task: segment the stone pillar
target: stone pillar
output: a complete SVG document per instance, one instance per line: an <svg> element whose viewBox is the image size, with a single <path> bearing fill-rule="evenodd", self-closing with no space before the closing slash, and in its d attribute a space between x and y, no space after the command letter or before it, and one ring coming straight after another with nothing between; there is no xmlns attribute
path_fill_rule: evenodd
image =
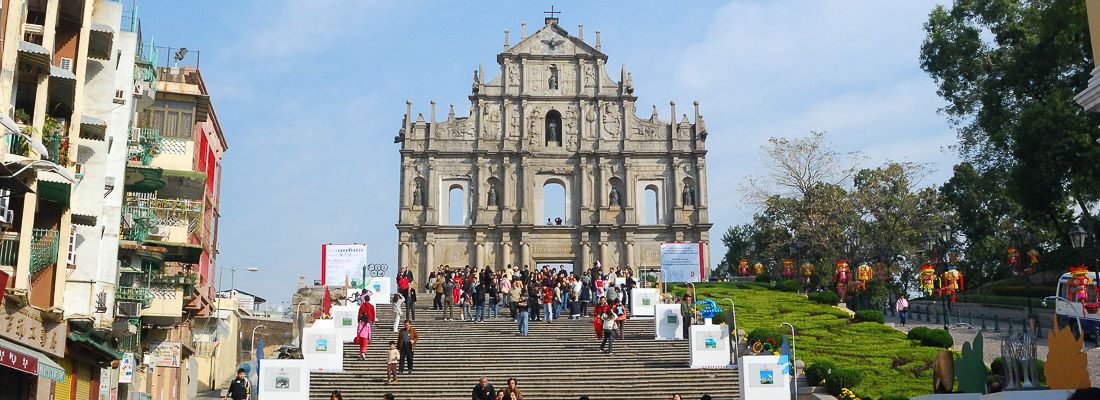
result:
<svg viewBox="0 0 1100 400"><path fill-rule="evenodd" d="M401 242L399 245L399 254L398 267L407 267L411 269L414 267L409 265L409 243L405 242ZM429 264L428 267L430 269L433 267Z"/></svg>
<svg viewBox="0 0 1100 400"><path fill-rule="evenodd" d="M534 270L534 266L531 260L531 253L530 244L526 241L521 243L521 258L520 262L521 266L524 265L529 265Z"/></svg>
<svg viewBox="0 0 1100 400"><path fill-rule="evenodd" d="M628 266L635 267L635 242L631 240L626 242L626 263Z"/></svg>
<svg viewBox="0 0 1100 400"><path fill-rule="evenodd" d="M609 253L608 244L606 238L606 234L601 234L600 249L599 259L601 264L601 273L607 273L609 268Z"/></svg>
<svg viewBox="0 0 1100 400"><path fill-rule="evenodd" d="M479 241L474 245L476 246L475 251L475 255L474 266L478 268L482 268L486 265L485 260L485 243Z"/></svg>
<svg viewBox="0 0 1100 400"><path fill-rule="evenodd" d="M435 247L434 243L430 242L425 244L425 253L424 257L425 261L425 266L426 264L425 270L430 270L434 267L435 263L435 259L434 255Z"/></svg>
<svg viewBox="0 0 1100 400"><path fill-rule="evenodd" d="M590 268L592 263L591 256L591 244L587 241L581 241L581 248L579 260L582 265L581 272L585 269Z"/></svg>
<svg viewBox="0 0 1100 400"><path fill-rule="evenodd" d="M701 240L702 246L702 252L704 263L704 276L700 279L705 282L709 278L709 274L711 271L710 247L709 240Z"/></svg>
<svg viewBox="0 0 1100 400"><path fill-rule="evenodd" d="M511 252L511 244L507 238L503 238L501 245L501 257L502 267L513 263L513 258Z"/></svg>

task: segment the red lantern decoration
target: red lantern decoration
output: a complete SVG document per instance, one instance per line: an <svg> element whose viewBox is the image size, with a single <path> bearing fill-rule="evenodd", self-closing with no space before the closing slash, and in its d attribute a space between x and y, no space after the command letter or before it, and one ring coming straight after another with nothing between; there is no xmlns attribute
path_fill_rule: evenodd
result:
<svg viewBox="0 0 1100 400"><path fill-rule="evenodd" d="M925 264L921 266L920 279L921 286L926 295L932 295L936 285L936 274L934 265L930 264Z"/></svg>
<svg viewBox="0 0 1100 400"><path fill-rule="evenodd" d="M783 259L783 270L782 274L784 278L789 279L793 278L794 272L793 270L794 266L794 260L788 259Z"/></svg>
<svg viewBox="0 0 1100 400"><path fill-rule="evenodd" d="M748 261L744 259L739 260L738 269L739 267L738 272L740 276L747 276L749 275L748 268Z"/></svg>

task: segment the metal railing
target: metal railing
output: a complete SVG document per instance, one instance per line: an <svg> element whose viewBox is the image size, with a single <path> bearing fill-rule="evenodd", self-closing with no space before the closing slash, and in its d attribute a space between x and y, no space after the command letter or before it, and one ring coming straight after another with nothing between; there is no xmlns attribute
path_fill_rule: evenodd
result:
<svg viewBox="0 0 1100 400"><path fill-rule="evenodd" d="M32 232L31 257L30 267L32 275L42 271L52 265L56 265L58 256L59 234L58 230L54 229L50 229L34 228Z"/></svg>
<svg viewBox="0 0 1100 400"><path fill-rule="evenodd" d="M122 233L125 239L141 243L146 241L151 230L155 228L159 223L157 216L151 209L142 205L124 205L122 208Z"/></svg>
<svg viewBox="0 0 1100 400"><path fill-rule="evenodd" d="M138 161L143 165L148 166L159 153L162 140L159 130L152 128L133 128L128 140L129 154L129 160Z"/></svg>
<svg viewBox="0 0 1100 400"><path fill-rule="evenodd" d="M143 287L132 287L120 286L116 288L116 299L122 301L129 301L141 303L143 307L148 307L152 300L152 296L148 289Z"/></svg>
<svg viewBox="0 0 1100 400"><path fill-rule="evenodd" d="M16 266L18 258L19 236L18 232L5 232L0 238L0 265L11 266Z"/></svg>

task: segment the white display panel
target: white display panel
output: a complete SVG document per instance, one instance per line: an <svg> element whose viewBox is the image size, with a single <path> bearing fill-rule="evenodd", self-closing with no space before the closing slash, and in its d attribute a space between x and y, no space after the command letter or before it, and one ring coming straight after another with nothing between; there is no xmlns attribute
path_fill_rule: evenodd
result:
<svg viewBox="0 0 1100 400"><path fill-rule="evenodd" d="M343 286L362 279L367 263L367 244L323 244L322 249L322 259L321 270L322 284L328 286Z"/></svg>
<svg viewBox="0 0 1100 400"><path fill-rule="evenodd" d="M781 356L768 355L770 356L743 356L740 361L740 390L742 398L749 399L790 400L792 392L790 385L791 381L790 377L789 364L781 364Z"/></svg>
<svg viewBox="0 0 1100 400"><path fill-rule="evenodd" d="M260 361L258 380L254 384L258 399L305 400L309 399L310 379L309 370L306 360L298 359L265 359Z"/></svg>
<svg viewBox="0 0 1100 400"><path fill-rule="evenodd" d="M313 325L304 329L302 347L303 357L308 363L309 371L343 372L343 351L344 345L332 320L317 320Z"/></svg>
<svg viewBox="0 0 1100 400"><path fill-rule="evenodd" d="M691 368L724 368L730 365L729 329L727 325L691 325L690 330L690 344Z"/></svg>
<svg viewBox="0 0 1100 400"><path fill-rule="evenodd" d="M352 342L356 336L358 325L358 311L359 307L355 305L350 305L346 306L333 306L331 310L332 321L339 338L343 342Z"/></svg>
<svg viewBox="0 0 1100 400"><path fill-rule="evenodd" d="M631 317L655 317L656 306L659 302L660 296L656 288L634 288L631 293Z"/></svg>
<svg viewBox="0 0 1100 400"><path fill-rule="evenodd" d="M680 312L680 304L658 304L654 306L655 339L660 340L683 340L683 321Z"/></svg>

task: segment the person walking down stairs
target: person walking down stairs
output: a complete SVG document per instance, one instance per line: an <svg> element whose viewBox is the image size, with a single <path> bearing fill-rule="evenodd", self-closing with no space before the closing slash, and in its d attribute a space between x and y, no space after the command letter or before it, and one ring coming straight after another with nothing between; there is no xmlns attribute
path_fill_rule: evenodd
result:
<svg viewBox="0 0 1100 400"><path fill-rule="evenodd" d="M444 321L450 321L454 320L454 304L457 300L454 294L456 287L453 281L448 277L443 284L443 311Z"/></svg>
<svg viewBox="0 0 1100 400"><path fill-rule="evenodd" d="M400 331L398 335L399 361L399 372L405 372L406 362L409 374L413 371L413 354L419 337L416 329L412 327L411 322L406 320L403 327Z"/></svg>
<svg viewBox="0 0 1100 400"><path fill-rule="evenodd" d="M521 297L517 303L513 303L518 309L518 317L517 315L519 335L523 336L527 336L529 324L529 314L528 299L525 297Z"/></svg>
<svg viewBox="0 0 1100 400"><path fill-rule="evenodd" d="M394 313L393 332L398 332L400 326L401 318L402 305L404 302L404 297L399 293L394 293L391 299L391 304Z"/></svg>
<svg viewBox="0 0 1100 400"><path fill-rule="evenodd" d="M375 308L370 302L370 296L363 296L363 302L360 307L358 314L358 325L357 334L355 339L359 346L360 352L359 357L365 361L365 353L371 337L371 325L377 322L376 317Z"/></svg>
<svg viewBox="0 0 1100 400"><path fill-rule="evenodd" d="M395 341L389 341L389 349L387 355L387 383L392 383L397 382L398 363L400 355Z"/></svg>

